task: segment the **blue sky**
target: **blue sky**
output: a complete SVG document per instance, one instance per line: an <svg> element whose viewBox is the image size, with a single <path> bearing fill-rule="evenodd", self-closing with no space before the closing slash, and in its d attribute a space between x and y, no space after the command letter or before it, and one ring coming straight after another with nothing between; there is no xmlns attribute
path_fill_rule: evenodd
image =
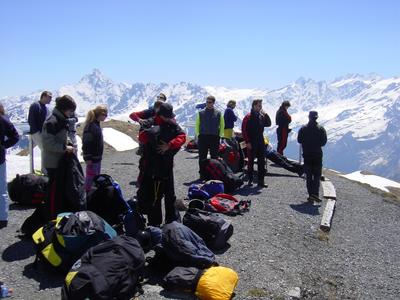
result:
<svg viewBox="0 0 400 300"><path fill-rule="evenodd" d="M97 68L115 81L134 82L174 83L184 81L205 85L251 88L277 88L294 81L301 76L322 80L330 80L348 73L365 73L375 72L384 76L400 76L400 1L349 1L305 1L217 1L166 1L104 1L100 0L34 1L2 0L0 4L0 96L24 94L36 90L57 88L65 84L76 83L84 75Z"/></svg>

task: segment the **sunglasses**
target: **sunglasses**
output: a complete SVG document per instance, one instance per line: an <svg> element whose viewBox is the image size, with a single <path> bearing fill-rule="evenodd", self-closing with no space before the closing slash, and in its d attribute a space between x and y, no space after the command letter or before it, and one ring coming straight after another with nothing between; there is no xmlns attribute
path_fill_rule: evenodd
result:
<svg viewBox="0 0 400 300"><path fill-rule="evenodd" d="M215 102L210 101L206 101L207 104L213 104Z"/></svg>

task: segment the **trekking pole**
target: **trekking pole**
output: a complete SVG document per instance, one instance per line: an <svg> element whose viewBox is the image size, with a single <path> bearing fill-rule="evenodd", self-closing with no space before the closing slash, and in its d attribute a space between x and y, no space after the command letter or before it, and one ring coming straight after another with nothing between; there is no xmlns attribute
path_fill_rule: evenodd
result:
<svg viewBox="0 0 400 300"><path fill-rule="evenodd" d="M29 157L30 169L30 173L33 174L34 172L34 158L33 147L34 149L32 135L30 134L28 134L29 144Z"/></svg>

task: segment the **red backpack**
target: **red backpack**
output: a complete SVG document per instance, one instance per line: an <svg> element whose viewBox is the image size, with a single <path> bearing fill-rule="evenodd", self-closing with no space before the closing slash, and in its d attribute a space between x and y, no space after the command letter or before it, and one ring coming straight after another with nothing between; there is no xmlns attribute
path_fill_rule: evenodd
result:
<svg viewBox="0 0 400 300"><path fill-rule="evenodd" d="M211 198L209 203L216 211L229 215L233 215L243 214L243 212L245 212L249 210L251 204L251 200L242 200L240 201L233 196L228 194L222 193L220 193Z"/></svg>

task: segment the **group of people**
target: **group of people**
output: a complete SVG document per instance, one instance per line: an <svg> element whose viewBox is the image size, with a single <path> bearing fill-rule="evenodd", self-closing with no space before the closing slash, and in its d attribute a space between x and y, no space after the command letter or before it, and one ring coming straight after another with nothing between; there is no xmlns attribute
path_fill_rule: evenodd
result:
<svg viewBox="0 0 400 300"><path fill-rule="evenodd" d="M176 121L172 105L168 103L165 94L160 93L152 107L143 111L130 113L130 118L140 124L139 138L140 156L137 198L147 200L139 202L139 208L148 215L149 225L158 226L162 224L161 199L164 198L165 206L165 222L180 221L180 216L175 207L175 197L173 167L174 156L186 140L186 135ZM47 106L52 100L52 93L44 90L39 100L30 106L28 120L32 142L40 148L42 155L42 170L49 178L49 186L52 186L61 156L65 153L77 153L76 130L77 118L75 114L76 104L72 97L66 95L56 98L54 110L50 113ZM207 158L209 151L211 158L218 159L218 150L221 138L232 138L234 125L238 118L233 111L237 103L233 100L229 101L224 114L215 108L216 97L207 96L205 107L196 114L195 133L198 139L199 155L199 174L202 161ZM265 127L271 126L271 118L263 111L261 98L252 101L251 111L242 120L242 134L246 147L248 162L248 184L253 185L253 168L255 157L257 160L257 186L267 187L264 181L266 149L263 132ZM309 201L319 201L319 183L322 167L322 148L327 142L325 129L317 123L318 112L310 111L308 124L301 128L298 135L298 142L302 145ZM83 129L82 146L83 158L86 165L85 190L89 192L94 177L101 173L101 162L103 154L103 136L100 124L109 114L106 106L100 105L89 111ZM18 142L19 136L15 128L5 115L4 108L0 103L0 170L1 174L0 191L0 228L7 226L8 214L5 150ZM287 143L291 117L287 111L290 106L289 101L284 101L276 114L278 142L277 152L282 155ZM52 192L48 191L48 198Z"/></svg>

